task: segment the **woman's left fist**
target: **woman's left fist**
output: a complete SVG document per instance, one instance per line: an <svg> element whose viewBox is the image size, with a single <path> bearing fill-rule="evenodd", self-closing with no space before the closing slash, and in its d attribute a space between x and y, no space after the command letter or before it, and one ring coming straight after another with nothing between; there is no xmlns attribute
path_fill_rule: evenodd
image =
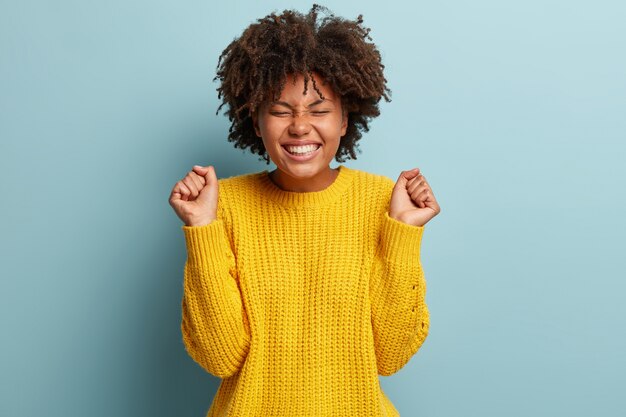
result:
<svg viewBox="0 0 626 417"><path fill-rule="evenodd" d="M415 226L423 226L441 211L430 186L424 177L420 172L419 167L408 171L402 171L393 189L389 207L389 216L404 223Z"/></svg>

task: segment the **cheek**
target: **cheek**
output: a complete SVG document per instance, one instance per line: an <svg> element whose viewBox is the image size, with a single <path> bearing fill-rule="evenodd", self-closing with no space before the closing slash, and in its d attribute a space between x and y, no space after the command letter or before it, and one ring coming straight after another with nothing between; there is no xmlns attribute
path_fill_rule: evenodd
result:
<svg viewBox="0 0 626 417"><path fill-rule="evenodd" d="M345 134L343 126L342 119L340 117L325 121L319 128L323 131L325 136L329 139L338 139Z"/></svg>
<svg viewBox="0 0 626 417"><path fill-rule="evenodd" d="M260 119L257 126L258 126L258 132L263 139L264 141L272 137L274 131L276 130L272 123L267 123L262 119Z"/></svg>
<svg viewBox="0 0 626 417"><path fill-rule="evenodd" d="M279 124L275 123L268 124L259 126L261 135L260 139L262 140L265 147L267 151L275 152L280 147L279 143L282 136L284 136L284 127Z"/></svg>

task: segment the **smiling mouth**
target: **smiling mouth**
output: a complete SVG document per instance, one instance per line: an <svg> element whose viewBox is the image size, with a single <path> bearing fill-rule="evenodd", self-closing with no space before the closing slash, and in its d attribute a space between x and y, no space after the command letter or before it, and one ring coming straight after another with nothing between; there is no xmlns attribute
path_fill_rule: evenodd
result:
<svg viewBox="0 0 626 417"><path fill-rule="evenodd" d="M321 146L321 144L311 144L309 145L300 146L286 145L282 146L286 151L292 155L297 156L304 156L309 155L313 153L318 150Z"/></svg>

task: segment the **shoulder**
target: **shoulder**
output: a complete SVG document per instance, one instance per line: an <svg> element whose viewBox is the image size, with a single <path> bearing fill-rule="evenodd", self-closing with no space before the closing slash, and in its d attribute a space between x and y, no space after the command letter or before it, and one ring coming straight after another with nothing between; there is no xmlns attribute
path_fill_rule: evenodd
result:
<svg viewBox="0 0 626 417"><path fill-rule="evenodd" d="M219 188L226 193L231 192L235 190L246 188L253 188L255 182L261 174L259 171L254 173L250 173L237 175L218 179Z"/></svg>
<svg viewBox="0 0 626 417"><path fill-rule="evenodd" d="M361 170L350 168L353 178L354 186L363 189L364 191L371 190L373 193L378 195L383 194L388 194L390 195L395 184L395 181L386 176Z"/></svg>
<svg viewBox="0 0 626 417"><path fill-rule="evenodd" d="M355 169L351 169L351 173L353 178L352 183L352 197L357 200L359 205L364 207L368 207L375 212L387 210L391 197L395 182L388 177L383 175Z"/></svg>
<svg viewBox="0 0 626 417"><path fill-rule="evenodd" d="M243 196L249 196L254 193L258 186L258 180L262 172L253 172L255 173L250 173L231 176L218 179L218 208L231 211L233 207L241 206L246 199L240 198Z"/></svg>

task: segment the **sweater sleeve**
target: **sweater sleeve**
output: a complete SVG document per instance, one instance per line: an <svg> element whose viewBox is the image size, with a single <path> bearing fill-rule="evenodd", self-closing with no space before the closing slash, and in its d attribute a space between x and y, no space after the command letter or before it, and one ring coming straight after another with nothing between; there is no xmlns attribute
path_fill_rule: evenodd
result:
<svg viewBox="0 0 626 417"><path fill-rule="evenodd" d="M385 211L378 244L373 261L370 285L370 296L372 311L372 322L378 373L384 376L392 375L402 368L418 350L426 339L429 328L429 313L425 300L426 284L420 260L420 247L424 226L412 226L394 219Z"/></svg>
<svg viewBox="0 0 626 417"><path fill-rule="evenodd" d="M198 226L182 226L185 237L187 252L187 258L184 269L184 284L182 306L182 319L181 328L184 344L189 355L208 372L220 378L225 378L233 375L239 371L245 361L250 345L250 330L236 278L235 259L226 234L224 222L219 217L208 225Z"/></svg>

